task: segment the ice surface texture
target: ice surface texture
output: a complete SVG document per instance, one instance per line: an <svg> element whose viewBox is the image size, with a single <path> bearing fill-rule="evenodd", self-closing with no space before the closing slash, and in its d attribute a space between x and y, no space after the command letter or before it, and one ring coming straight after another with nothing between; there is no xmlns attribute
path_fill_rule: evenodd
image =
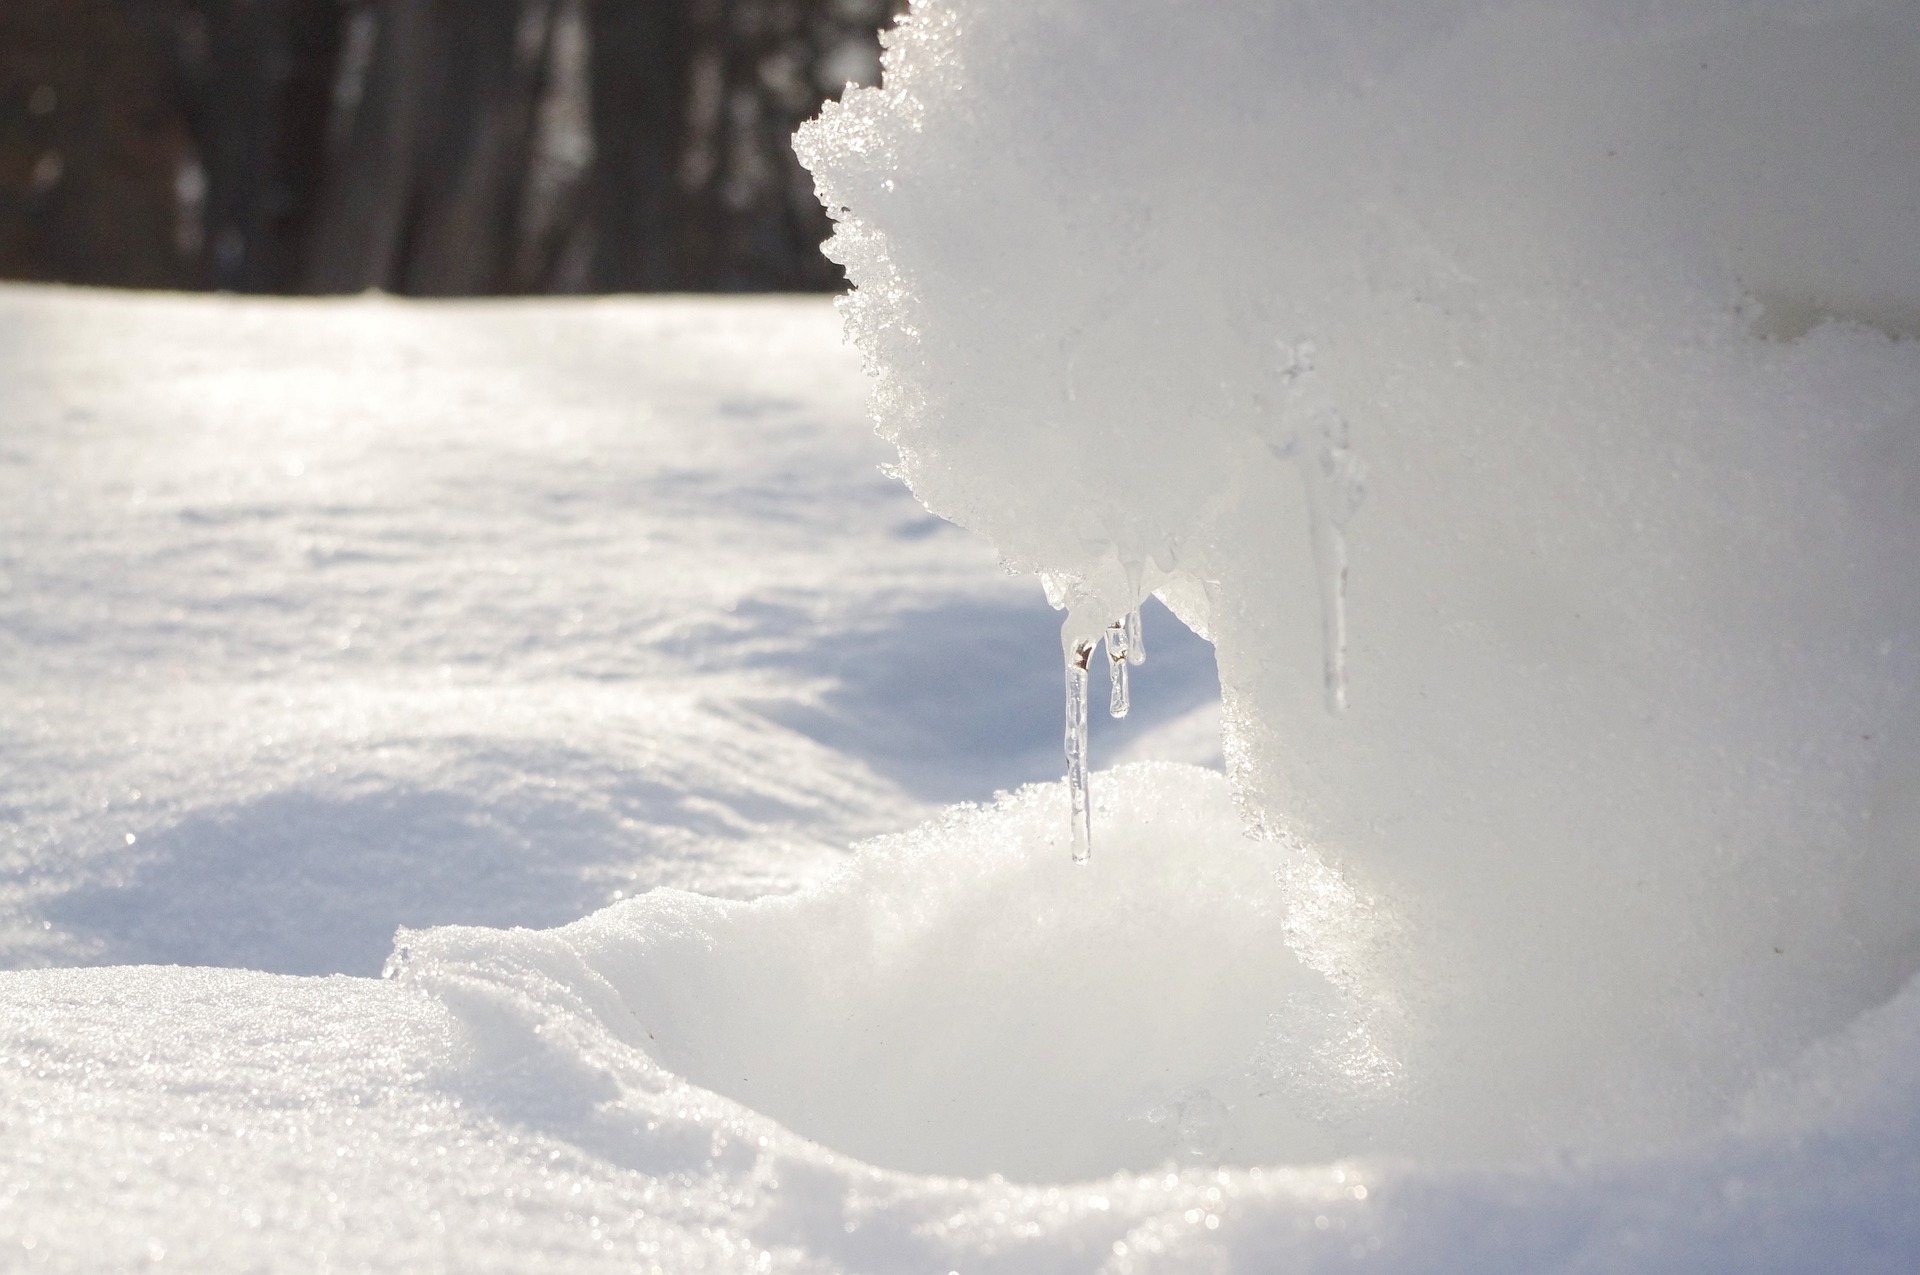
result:
<svg viewBox="0 0 1920 1275"><path fill-rule="evenodd" d="M1218 647L1231 775L1248 819L1267 836L1313 848L1396 917L1392 939L1349 947L1344 976L1401 1017L1379 1044L1400 1078L1399 1099L1342 1126L1349 1148L1498 1156L1556 1145L1639 1148L1703 1131L1752 1076L1888 997L1920 966L1920 576L1920 9L1909 3L1167 3L1162 0L929 0L890 38L885 83L829 106L797 141L839 226L829 248L857 285L843 312L877 382L873 410L916 495L1051 582L1069 652L1153 589Z"/></svg>

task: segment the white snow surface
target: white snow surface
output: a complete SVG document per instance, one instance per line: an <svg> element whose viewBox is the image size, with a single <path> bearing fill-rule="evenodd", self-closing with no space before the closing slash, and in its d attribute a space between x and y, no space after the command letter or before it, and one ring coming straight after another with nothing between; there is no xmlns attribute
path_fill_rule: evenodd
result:
<svg viewBox="0 0 1920 1275"><path fill-rule="evenodd" d="M929 517L875 467L890 457L860 419L865 384L825 302L654 300L448 305L167 298L0 288L0 942L0 1270L655 1271L659 1272L1910 1271L1920 1250L1920 989L1910 985L1762 1078L1710 1131L1655 1155L1527 1154L1486 1161L1348 1153L1340 1124L1398 1100L1389 1006L1347 977L1355 947L1389 942L1396 923L1304 844L1248 839L1218 762L1211 652L1156 611L1128 728L1096 722L1096 749L1136 763L1095 776L1095 868L1068 863L1064 791L1048 778L1059 773L1058 626L1033 584L1002 574L985 547Z"/></svg>
<svg viewBox="0 0 1920 1275"><path fill-rule="evenodd" d="M1000 573L987 550L918 508L878 467L889 457L861 422L862 383L822 301L445 307L197 302L13 289L0 293L0 761L6 777L0 956L9 965L171 962L235 965L286 973L378 973L398 923L560 924L623 895L663 884L739 897L793 889L837 862L853 839L910 825L935 807L1059 773L1055 675L1043 652L1054 626L1035 586ZM1216 698L1209 649L1161 614L1173 669L1113 744L1182 760L1149 736Z"/></svg>

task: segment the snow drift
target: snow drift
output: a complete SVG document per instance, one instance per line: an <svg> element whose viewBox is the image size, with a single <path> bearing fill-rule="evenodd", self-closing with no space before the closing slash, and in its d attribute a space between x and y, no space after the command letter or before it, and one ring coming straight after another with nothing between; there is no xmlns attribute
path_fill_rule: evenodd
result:
<svg viewBox="0 0 1920 1275"><path fill-rule="evenodd" d="M1234 790L1260 834L1319 853L1356 893L1392 904L1393 935L1347 951L1340 977L1395 1006L1397 1028L1378 1042L1402 1100L1340 1134L1345 1149L1499 1157L1562 1145L1629 1150L1700 1135L1753 1077L1885 999L1920 966L1920 718L1920 492L1920 11L1909 4L1169 4L1146 0L945 0L921 5L890 41L885 85L829 106L798 142L839 225L829 249L858 285L843 309L877 383L874 412L927 506L988 536L1011 565L1048 574L1071 648L1154 590L1218 647Z"/></svg>
<svg viewBox="0 0 1920 1275"><path fill-rule="evenodd" d="M470 1118L505 1120L530 1147L599 1157L662 1184L607 1234L711 1225L708 1253L762 1269L1013 1272L1540 1271L1906 1271L1920 1238L1915 1179L1920 983L1743 1097L1732 1120L1695 1146L1667 1155L1474 1168L1379 1158L1300 1164L1338 1139L1337 1119L1366 1120L1351 1095L1396 1096L1344 990L1310 966L1314 958L1389 925L1290 849L1242 838L1221 776L1186 766L1147 766L1109 776L1095 830L1103 848L1093 872L1070 863L1061 785L1037 787L862 848L839 874L794 896L740 903L660 890L554 931L447 928L402 934L390 973L451 1009L452 1045L437 1063L430 1090L458 1096Z"/></svg>

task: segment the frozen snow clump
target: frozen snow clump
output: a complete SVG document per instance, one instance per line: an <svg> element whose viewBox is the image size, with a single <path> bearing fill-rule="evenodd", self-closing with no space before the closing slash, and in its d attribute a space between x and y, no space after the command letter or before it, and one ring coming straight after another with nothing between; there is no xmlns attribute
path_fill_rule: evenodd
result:
<svg viewBox="0 0 1920 1275"><path fill-rule="evenodd" d="M1559 1144L1626 1150L1699 1133L1753 1077L1888 998L1920 963L1920 321L1920 9L1906 0L1506 3L1297 0L930 0L891 34L884 87L852 92L798 138L838 227L828 250L851 271L846 320L876 379L875 416L928 507L990 537L1010 564L1046 574L1072 648L1153 591L1217 645L1234 794L1259 832L1322 856L1358 895L1391 902L1395 926L1341 952L1343 986L1394 990L1393 1025L1348 1096L1390 1075L1401 1099L1349 1128L1354 1149L1502 1156Z"/></svg>

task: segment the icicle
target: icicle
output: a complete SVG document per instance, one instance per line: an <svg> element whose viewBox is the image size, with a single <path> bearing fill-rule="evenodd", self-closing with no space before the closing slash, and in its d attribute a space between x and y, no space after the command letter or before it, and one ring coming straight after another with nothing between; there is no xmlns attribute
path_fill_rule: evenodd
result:
<svg viewBox="0 0 1920 1275"><path fill-rule="evenodd" d="M1067 693L1065 742L1072 823L1073 858L1076 863L1087 863L1091 853L1090 812L1087 761L1089 726L1089 665L1096 643L1083 640L1076 642L1066 664Z"/></svg>
<svg viewBox="0 0 1920 1275"><path fill-rule="evenodd" d="M1127 614L1125 620L1126 642L1126 657L1128 663L1137 666L1144 664L1146 657L1144 644L1140 608L1134 607Z"/></svg>
<svg viewBox="0 0 1920 1275"><path fill-rule="evenodd" d="M1130 691L1128 671L1130 649L1127 642L1125 622L1114 622L1105 632L1105 643L1110 669L1110 716L1117 719L1126 717L1130 709Z"/></svg>
<svg viewBox="0 0 1920 1275"><path fill-rule="evenodd" d="M1365 467L1351 448L1349 423L1327 398L1316 371L1316 352L1310 340L1293 345L1279 341L1273 375L1280 395L1277 407L1260 422L1259 435L1277 459L1297 462L1305 487L1310 509L1310 534L1322 608L1325 702L1329 713L1343 713L1347 702L1345 597L1347 590L1348 564L1344 528L1366 495Z"/></svg>
<svg viewBox="0 0 1920 1275"><path fill-rule="evenodd" d="M1303 467L1309 500L1312 545L1322 603L1324 680L1327 711L1336 714L1344 712L1347 701L1346 649L1347 641L1345 607L1348 578L1348 559L1344 527L1365 495L1363 468L1344 442L1345 422L1334 415L1324 426L1327 444L1321 449L1317 464Z"/></svg>
<svg viewBox="0 0 1920 1275"><path fill-rule="evenodd" d="M1347 589L1348 567L1344 532L1338 525L1328 525L1322 535L1324 543L1316 556L1320 558L1319 571L1322 596L1324 675L1327 710L1335 714L1343 713L1347 704L1345 596Z"/></svg>

